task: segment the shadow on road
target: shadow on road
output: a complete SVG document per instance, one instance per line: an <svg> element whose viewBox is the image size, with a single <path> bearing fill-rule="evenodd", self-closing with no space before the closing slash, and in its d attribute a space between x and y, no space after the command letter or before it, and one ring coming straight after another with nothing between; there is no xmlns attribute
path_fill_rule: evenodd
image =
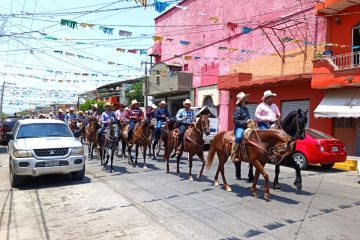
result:
<svg viewBox="0 0 360 240"><path fill-rule="evenodd" d="M7 146L0 146L0 154L7 154L8 152Z"/></svg>
<svg viewBox="0 0 360 240"><path fill-rule="evenodd" d="M24 186L20 187L19 190L29 190L38 189L51 188L65 186L84 184L87 184L91 182L91 179L88 177L86 175L82 181L71 181L70 176L64 175L43 175L45 176L33 177L28 177L26 182Z"/></svg>

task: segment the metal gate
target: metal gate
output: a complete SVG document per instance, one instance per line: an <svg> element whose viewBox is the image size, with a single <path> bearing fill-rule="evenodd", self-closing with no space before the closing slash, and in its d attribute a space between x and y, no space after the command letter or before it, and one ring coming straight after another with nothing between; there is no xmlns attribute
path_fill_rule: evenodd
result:
<svg viewBox="0 0 360 240"><path fill-rule="evenodd" d="M246 105L250 114L250 118L255 120L255 113L256 107L259 105L256 103L250 103L252 104L248 104Z"/></svg>
<svg viewBox="0 0 360 240"><path fill-rule="evenodd" d="M281 104L281 111L282 119L286 117L291 111L297 110L300 108L304 111L309 110L310 108L310 100L295 100L293 101L282 101ZM307 115L308 119L307 126L306 125L307 129L309 126L310 118L309 120L310 110L308 114Z"/></svg>

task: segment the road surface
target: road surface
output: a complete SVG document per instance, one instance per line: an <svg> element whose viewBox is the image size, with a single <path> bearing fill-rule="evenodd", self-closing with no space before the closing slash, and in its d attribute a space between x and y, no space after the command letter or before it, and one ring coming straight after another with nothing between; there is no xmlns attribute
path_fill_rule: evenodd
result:
<svg viewBox="0 0 360 240"><path fill-rule="evenodd" d="M241 239L360 239L360 179L355 173L338 170L323 171L319 166L303 172L303 191L298 195L292 185L294 178L294 169L282 167L280 178L283 189L282 193L271 190L271 202L265 202L262 198L262 190L259 186L260 199L253 198L250 193L250 184L245 180L235 180L233 164L228 163L226 167L226 176L234 192L226 192L220 187L213 187L213 178L216 164L199 180L194 176L195 182L190 182L186 179L188 168L187 159L182 160L180 177L175 174L175 162L171 162L171 174L165 174L165 163L161 161L148 160L148 169L134 168L121 159L115 159L115 173L109 173L108 169L102 170L97 160L87 161L86 178L80 182L71 182L67 176L47 176L28 180L27 185L20 189L11 189L8 179L8 156L5 148L0 148L0 239L161 239L226 239L230 240ZM270 165L266 167L272 179L274 175L274 166ZM200 161L195 161L193 169L196 174L200 168ZM247 176L247 164L242 165L242 175Z"/></svg>

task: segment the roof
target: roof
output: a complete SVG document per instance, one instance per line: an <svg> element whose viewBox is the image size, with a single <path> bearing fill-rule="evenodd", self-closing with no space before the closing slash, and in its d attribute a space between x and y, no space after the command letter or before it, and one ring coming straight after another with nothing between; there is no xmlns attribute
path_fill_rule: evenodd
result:
<svg viewBox="0 0 360 240"><path fill-rule="evenodd" d="M360 4L360 0L327 0L325 1L317 4L316 9L318 13L324 14L328 14L330 15L338 13L344 10L349 7L353 6L358 5Z"/></svg>
<svg viewBox="0 0 360 240"><path fill-rule="evenodd" d="M317 107L314 112L315 117L326 118L360 118L360 89L355 88L353 89L338 89L329 91Z"/></svg>
<svg viewBox="0 0 360 240"><path fill-rule="evenodd" d="M43 123L43 124L50 123L54 123L65 124L64 122L60 120L50 119L25 119L23 120L19 120L21 124L33 124L38 123L36 124Z"/></svg>
<svg viewBox="0 0 360 240"><path fill-rule="evenodd" d="M102 89L111 87L115 87L124 83L130 83L140 81L141 81L146 77L139 77L139 78L124 80L113 83L107 84L99 87L96 89Z"/></svg>

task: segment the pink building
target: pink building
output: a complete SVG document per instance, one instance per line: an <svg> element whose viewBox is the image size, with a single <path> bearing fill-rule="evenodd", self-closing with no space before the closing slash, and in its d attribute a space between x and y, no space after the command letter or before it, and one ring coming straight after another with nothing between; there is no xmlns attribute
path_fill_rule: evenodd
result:
<svg viewBox="0 0 360 240"><path fill-rule="evenodd" d="M315 0L290 1L284 0L211 0L184 0L180 4L182 8L174 7L155 19L155 33L153 51L157 63L162 62L169 65L182 66L182 71L192 73L192 88L190 92L191 100L198 106L206 105L216 108L218 112L220 130L227 130L232 128L232 119L231 115L235 104L235 97L238 92L243 91L250 93L249 104L250 111L253 116L256 105L260 102L263 91L269 89L278 94L277 103L284 115L297 107L308 108L312 113L325 94L324 90L311 88L312 61L315 54L323 51L325 39L326 20L315 16ZM325 119L316 119L310 114L310 126L331 133L331 124ZM170 74L157 72L158 76Z"/></svg>

